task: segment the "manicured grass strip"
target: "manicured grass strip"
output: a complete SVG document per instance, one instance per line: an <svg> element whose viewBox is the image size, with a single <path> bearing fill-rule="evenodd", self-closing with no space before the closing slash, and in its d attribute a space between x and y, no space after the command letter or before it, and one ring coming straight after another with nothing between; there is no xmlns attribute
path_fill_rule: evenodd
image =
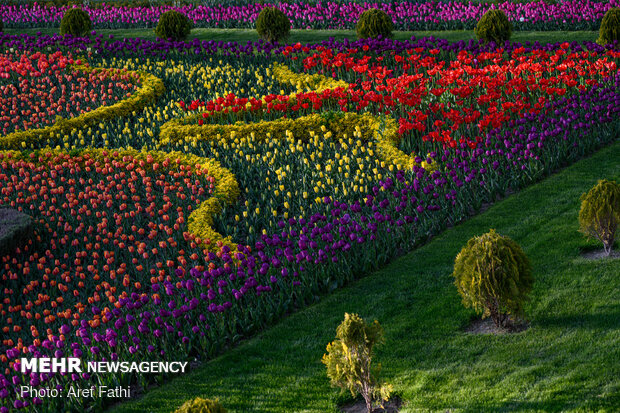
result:
<svg viewBox="0 0 620 413"><path fill-rule="evenodd" d="M425 246L395 261L388 267L335 292L318 303L285 319L281 323L194 371L147 393L143 398L112 408L114 413L171 412L186 400L198 396L220 399L231 412L337 412L335 390L330 388L320 359L345 312L356 312L368 319L378 319L386 330L386 344L379 349L376 360L383 364L383 373L407 404L402 412L427 411L614 411L620 404L620 295L619 260L594 262L580 258L580 248L588 244L577 231L579 196L602 178L620 179L620 141L613 145L543 181L494 205L486 212L442 234ZM532 261L536 280L532 298L526 309L531 325L528 331L506 336L484 336L467 334L462 331L474 314L463 308L450 276L455 255L469 238L489 230L493 228L520 243Z"/></svg>
<svg viewBox="0 0 620 413"><path fill-rule="evenodd" d="M563 31L528 31L526 32L514 32L511 40L517 42L538 41L542 44L569 41L595 41L598 37L598 31L574 31L569 32ZM189 40L196 38L203 40L212 40L243 43L259 40L255 29L210 29L198 28L192 30ZM337 40L342 40L346 38L350 40L356 40L355 30L292 30L288 42L314 43L327 40L331 37ZM397 40L409 40L413 34L418 38L431 36L448 40L452 42L463 40L475 39L474 31L396 31L393 36ZM143 38L152 40L156 38L152 29L125 29L123 30L98 30L97 33L102 34L106 37L113 34L117 38ZM7 34L19 34L23 33L34 35L38 32L48 35L58 33L57 29L50 28L32 29L4 29Z"/></svg>

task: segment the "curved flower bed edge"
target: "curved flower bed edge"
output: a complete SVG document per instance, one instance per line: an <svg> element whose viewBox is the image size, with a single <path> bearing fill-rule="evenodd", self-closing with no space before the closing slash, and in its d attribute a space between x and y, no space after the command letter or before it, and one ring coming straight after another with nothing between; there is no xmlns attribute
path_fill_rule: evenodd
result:
<svg viewBox="0 0 620 413"><path fill-rule="evenodd" d="M202 241L206 248L214 251L218 250L224 245L228 245L232 249L236 249L236 244L232 243L230 237L224 237L212 229L213 216L221 211L223 205L232 203L236 200L240 193L238 184L233 174L216 160L178 152L170 152L138 150L132 148L120 149L90 148L77 151L71 151L70 153L77 156L87 154L98 161L107 158L119 160L127 157L161 166L165 169L171 166L184 165L196 169L205 169L215 179L216 183L212 196L201 203L199 207L191 213L188 219L188 231ZM9 155L15 159L29 159L30 155L34 153L58 155L68 151L60 149L43 149L33 152L26 152L11 150L0 150L0 154Z"/></svg>
<svg viewBox="0 0 620 413"><path fill-rule="evenodd" d="M151 102L164 93L165 89L163 81L155 76L145 72L137 71L141 81L141 85L139 89L129 97L111 105L101 107L94 110L69 119L58 118L54 124L46 128L26 130L12 133L0 138L0 148L7 149L11 149L26 148L28 143L37 140L46 139L56 134L75 129L79 129L97 122L126 115L134 111L139 110L145 107ZM81 70L88 73L97 70L109 70L105 68L91 67L84 65L74 65L76 69Z"/></svg>

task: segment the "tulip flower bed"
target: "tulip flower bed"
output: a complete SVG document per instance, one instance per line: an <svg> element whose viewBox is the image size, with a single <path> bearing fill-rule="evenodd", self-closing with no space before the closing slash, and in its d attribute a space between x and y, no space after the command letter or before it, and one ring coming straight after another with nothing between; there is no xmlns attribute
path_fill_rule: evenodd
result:
<svg viewBox="0 0 620 413"><path fill-rule="evenodd" d="M37 237L15 255L3 257L3 303L13 315L2 319L3 347L11 347L23 341L23 325L29 325L29 335L40 345L40 335L49 334L48 327L58 322L76 325L83 319L96 326L102 321L89 310L100 302L112 305L127 294L126 289L139 292L143 283L164 277L170 267L204 264L205 255L188 232L181 229L192 212L217 191L218 183L208 168L219 169L214 162L203 168L199 159L166 154L93 150L70 155L61 151L34 152L27 156L17 152L1 152L2 204L32 215L39 227ZM22 285L22 277L33 280ZM12 179L19 174L20 180Z"/></svg>
<svg viewBox="0 0 620 413"><path fill-rule="evenodd" d="M608 9L619 5L618 0L602 1L585 0L550 2L540 1L520 2L504 1L499 3L481 2L408 1L392 2L312 2L302 1L260 4L253 2L225 2L214 5L191 5L174 8L189 17L196 27L235 28L252 28L260 11L266 6L278 6L289 18L294 29L353 29L361 13L371 7L382 9L392 18L396 30L472 30L483 14L493 7L503 10L517 30L597 30L603 16ZM84 7L96 28L134 28L155 27L162 13L173 8L171 6L139 7L116 7L111 3L104 6ZM69 7L44 6L40 4L8 5L0 5L0 18L7 27L23 28L44 27L57 27L64 13Z"/></svg>
<svg viewBox="0 0 620 413"><path fill-rule="evenodd" d="M33 54L9 55L0 55L0 132L4 135L17 131L41 128L53 124L58 116L69 118L87 112L130 96L136 89L136 84L139 79L137 74L123 73L119 71L95 70L85 73L71 68L72 60L59 52L49 55L38 52Z"/></svg>
<svg viewBox="0 0 620 413"><path fill-rule="evenodd" d="M36 237L27 246L2 258L0 374L0 412L23 408L43 412L101 409L108 400L79 398L41 399L18 396L22 382L38 388L137 385L143 387L165 376L135 372L91 375L20 373L19 357L75 356L88 360L205 360L290 312L419 244L448 225L461 221L508 190L518 189L616 139L620 128L619 53L595 45L517 46L497 51L481 45L437 47L436 43L361 42L326 46L287 46L256 53L255 47L190 43L147 45L139 53L130 43L93 45L91 40L76 40L72 49L93 67L120 68L161 79L166 89L158 100L104 121L66 129L43 140L24 141L24 152L0 151L0 204L30 213L37 221ZM2 38L19 54L41 40ZM220 53L207 57L198 51L215 46ZM154 52L168 54L168 59L153 59Z"/></svg>

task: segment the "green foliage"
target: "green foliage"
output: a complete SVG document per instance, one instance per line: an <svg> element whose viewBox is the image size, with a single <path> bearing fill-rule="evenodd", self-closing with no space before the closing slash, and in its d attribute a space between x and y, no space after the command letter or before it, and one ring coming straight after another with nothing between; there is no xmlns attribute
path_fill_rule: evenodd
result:
<svg viewBox="0 0 620 413"><path fill-rule="evenodd" d="M384 11L372 8L364 11L360 16L356 26L357 37L361 39L366 38L376 38L380 35L384 38L392 38L393 23L391 18Z"/></svg>
<svg viewBox="0 0 620 413"><path fill-rule="evenodd" d="M484 14L477 24L475 29L475 33L478 39L481 39L487 42L492 41L499 44L509 40L512 34L512 25L503 11L495 9L491 9Z"/></svg>
<svg viewBox="0 0 620 413"><path fill-rule="evenodd" d="M256 21L256 30L261 38L269 42L274 42L286 39L289 35L291 26L290 21L286 15L280 10L274 7L264 7L261 11Z"/></svg>
<svg viewBox="0 0 620 413"><path fill-rule="evenodd" d="M497 326L506 327L508 322L508 315L521 316L523 312L523 305L532 287L533 282L531 265L527 257L519 245L509 238L498 234L492 229L489 233L470 239L457 256L455 260L454 271L455 283L466 307L472 307L478 312L483 312L483 317L491 316Z"/></svg>
<svg viewBox="0 0 620 413"><path fill-rule="evenodd" d="M353 397L360 393L364 399L369 413L371 412L376 404L388 399L392 390L392 386L378 381L377 377L381 367L371 368L374 346L383 341L383 330L376 319L373 324L368 324L356 314L345 313L345 319L337 328L336 340L327 345L327 354L323 355L322 362L327 366L327 374L333 385L350 391Z"/></svg>
<svg viewBox="0 0 620 413"><path fill-rule="evenodd" d="M185 40L190 33L192 26L192 22L184 15L174 10L170 10L165 12L161 15L158 23L154 31L157 37L163 39L168 39L170 38L176 41Z"/></svg>
<svg viewBox="0 0 620 413"><path fill-rule="evenodd" d="M92 28L92 23L88 14L80 8L73 8L66 11L60 23L60 34L64 35L69 34L75 36L85 36Z"/></svg>
<svg viewBox="0 0 620 413"><path fill-rule="evenodd" d="M610 255L615 240L618 227L620 223L620 185L614 181L600 180L588 193L581 196L581 207L579 215L580 231L590 237L595 238L602 242L606 253Z"/></svg>
<svg viewBox="0 0 620 413"><path fill-rule="evenodd" d="M205 399L198 397L184 403L180 408L175 411L175 413L227 413L227 410L216 400Z"/></svg>
<svg viewBox="0 0 620 413"><path fill-rule="evenodd" d="M599 37L596 43L603 45L616 41L620 41L620 8L615 7L608 10L604 16L601 23L599 31Z"/></svg>

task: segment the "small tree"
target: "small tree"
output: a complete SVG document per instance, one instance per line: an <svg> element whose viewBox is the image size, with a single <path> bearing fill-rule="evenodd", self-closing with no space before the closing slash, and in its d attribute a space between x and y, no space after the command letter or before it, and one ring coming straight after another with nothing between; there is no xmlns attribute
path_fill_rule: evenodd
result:
<svg viewBox="0 0 620 413"><path fill-rule="evenodd" d="M510 39L512 32L512 25L503 11L495 9L491 9L484 14L478 22L474 31L478 39L482 39L486 42L492 41L499 44Z"/></svg>
<svg viewBox="0 0 620 413"><path fill-rule="evenodd" d="M274 7L264 7L259 14L256 21L256 28L257 32L262 39L269 42L274 42L287 39L290 33L291 23L287 16L280 10Z"/></svg>
<svg viewBox="0 0 620 413"><path fill-rule="evenodd" d="M356 26L357 37L361 39L372 38L376 38L380 36L384 38L392 38L393 23L391 18L387 13L382 10L372 8L364 11L360 16Z"/></svg>
<svg viewBox="0 0 620 413"><path fill-rule="evenodd" d="M620 185L614 181L600 180L588 193L581 196L581 207L579 215L580 231L589 237L595 238L602 242L606 254L610 255L615 240L618 227L620 223Z"/></svg>
<svg viewBox="0 0 620 413"><path fill-rule="evenodd" d="M383 330L376 319L373 324L368 324L356 314L345 313L345 319L337 328L336 340L327 345L327 354L323 355L322 362L327 366L327 374L333 385L350 391L354 398L358 393L364 398L368 413L370 413L377 404L381 405L383 401L388 399L392 390L392 386L381 382L377 379L380 369L380 365L373 369L371 365L374 346L383 342Z"/></svg>
<svg viewBox="0 0 620 413"><path fill-rule="evenodd" d="M599 45L600 44L604 45L608 43L612 43L615 41L620 41L620 8L616 7L612 7L611 9L607 10L607 12L601 21L601 26L598 31L599 35L596 41Z"/></svg>
<svg viewBox="0 0 620 413"><path fill-rule="evenodd" d="M64 35L69 34L75 36L85 36L92 28L92 23L88 14L80 8L71 8L65 12L60 24L60 34Z"/></svg>
<svg viewBox="0 0 620 413"><path fill-rule="evenodd" d="M192 23L187 16L174 10L170 10L163 13L160 17L157 25L154 31L157 37L161 39L172 39L176 41L185 40L190 33L192 28Z"/></svg>
<svg viewBox="0 0 620 413"><path fill-rule="evenodd" d="M463 299L465 307L472 307L478 312L482 312L484 317L491 316L497 327L507 327L508 315L522 316L523 312L523 305L532 287L533 281L531 267L529 260L519 245L509 238L501 236L492 229L489 233L470 239L457 256L455 260L454 270L455 284Z"/></svg>

